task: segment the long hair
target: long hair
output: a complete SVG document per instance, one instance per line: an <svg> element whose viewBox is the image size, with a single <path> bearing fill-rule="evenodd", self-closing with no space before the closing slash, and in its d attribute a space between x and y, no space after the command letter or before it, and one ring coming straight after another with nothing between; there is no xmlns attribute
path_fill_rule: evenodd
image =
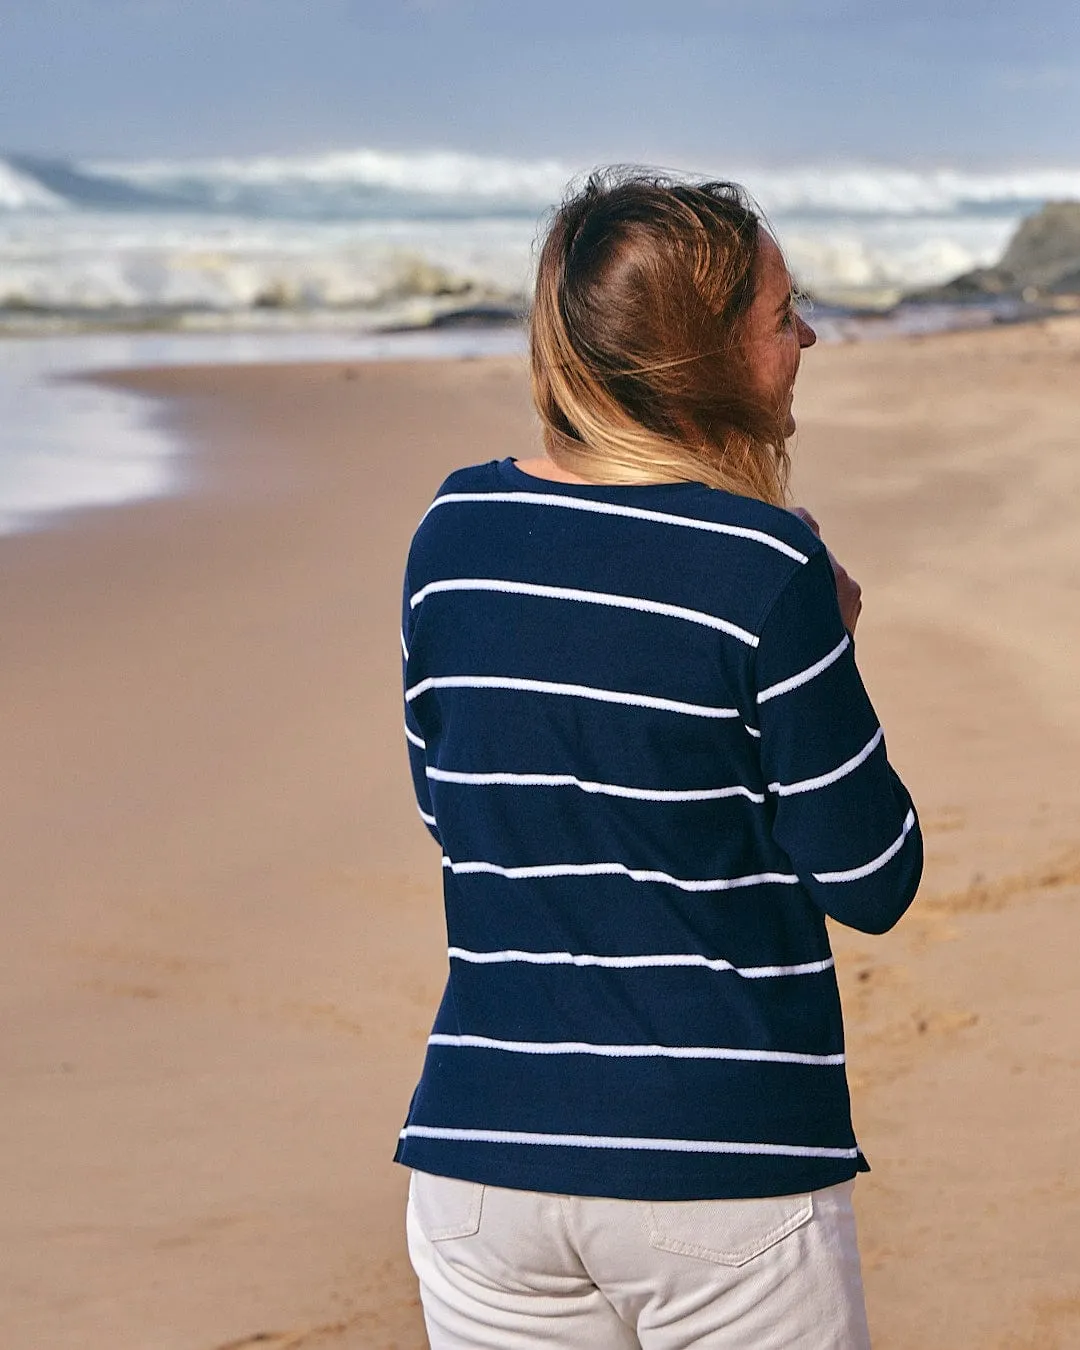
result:
<svg viewBox="0 0 1080 1350"><path fill-rule="evenodd" d="M557 210L540 250L530 326L531 392L541 420L546 451L556 465L597 483L691 481L784 505L790 466L784 431L785 415L756 389L745 339L746 314L753 298L762 218L740 186L725 182L687 183L662 175L632 170L610 170L595 174Z"/></svg>

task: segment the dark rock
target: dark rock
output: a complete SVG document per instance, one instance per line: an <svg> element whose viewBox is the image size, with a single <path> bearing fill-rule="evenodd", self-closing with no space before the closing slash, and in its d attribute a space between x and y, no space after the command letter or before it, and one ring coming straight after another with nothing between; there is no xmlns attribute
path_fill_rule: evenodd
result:
<svg viewBox="0 0 1080 1350"><path fill-rule="evenodd" d="M1049 293L1055 295L1080 296L1080 267L1058 278L1048 289Z"/></svg>
<svg viewBox="0 0 1080 1350"><path fill-rule="evenodd" d="M1001 260L1000 266L1014 273L1022 287L1030 286L1040 290L1049 290L1070 273L1080 271L1080 202L1057 202L1048 204L1039 212L1023 221Z"/></svg>
<svg viewBox="0 0 1080 1350"><path fill-rule="evenodd" d="M459 328L480 328L509 326L522 323L523 314L521 308L492 304L479 304L459 308L434 316L427 326L434 329Z"/></svg>
<svg viewBox="0 0 1080 1350"><path fill-rule="evenodd" d="M909 293L908 300L952 303L975 302L1000 298L1036 299L1044 295L1080 295L1080 202L1051 202L1022 222L997 265L967 272L941 285Z"/></svg>
<svg viewBox="0 0 1080 1350"><path fill-rule="evenodd" d="M378 331L386 334L445 329L483 329L515 327L522 324L525 316L523 306L514 306L495 303L479 303L472 305L465 305L433 315L418 322L381 326Z"/></svg>
<svg viewBox="0 0 1080 1350"><path fill-rule="evenodd" d="M942 303L961 303L969 301L982 301L989 298L1006 297L1018 294L1021 289L1014 275L1000 267L977 268L940 285L921 289L907 294L906 299Z"/></svg>

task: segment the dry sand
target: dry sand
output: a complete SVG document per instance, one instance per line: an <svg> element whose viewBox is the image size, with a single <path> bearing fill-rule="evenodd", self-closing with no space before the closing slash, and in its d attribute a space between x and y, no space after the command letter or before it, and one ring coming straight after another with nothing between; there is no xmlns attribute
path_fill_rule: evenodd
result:
<svg viewBox="0 0 1080 1350"><path fill-rule="evenodd" d="M189 492L172 500L88 513L41 534L0 540L0 744L0 904L3 908L0 1070L0 1343L9 1350L211 1350L251 1346L418 1350L425 1342L401 1232L405 1175L389 1161L445 970L437 856L411 805L401 738L397 634L400 568L411 529L446 471L463 462L536 451L522 371L511 361L447 364L145 372L126 381L162 403L191 441ZM894 932L880 939L834 930L846 1003L857 1128L874 1168L857 1193L876 1350L1075 1350L1080 1342L1080 776L1080 542L1080 322L819 350L807 356L799 394L798 493L865 590L859 661L927 830L928 864L921 898Z"/></svg>

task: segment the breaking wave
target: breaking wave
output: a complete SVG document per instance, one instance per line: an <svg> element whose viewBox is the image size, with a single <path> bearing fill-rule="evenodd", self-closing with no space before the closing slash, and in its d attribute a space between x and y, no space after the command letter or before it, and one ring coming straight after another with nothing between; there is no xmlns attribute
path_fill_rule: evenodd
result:
<svg viewBox="0 0 1080 1350"><path fill-rule="evenodd" d="M346 315L368 325L425 323L452 309L480 305L519 310L529 289L533 247L540 220L575 174L575 166L552 160L523 160L445 152L401 153L362 149L317 155L173 161L62 160L10 154L0 160L0 326L33 326L47 320L87 324L131 321L203 326L219 323L327 323ZM1080 170L1026 170L1002 173L862 167L755 169L730 166L726 174L744 181L774 222L800 280L822 296L887 298L996 260L1020 218L1051 199L1080 198Z"/></svg>
<svg viewBox="0 0 1080 1350"><path fill-rule="evenodd" d="M371 148L309 156L135 161L100 160L70 161L23 155L0 157L0 211L91 209L188 211L327 218L363 218L392 209L414 208L536 212L559 199L567 182L582 168L554 160L522 160L448 152L391 153ZM887 215L965 214L972 211L1021 212L1051 199L1080 198L1080 169L1037 169L995 173L957 170L814 166L783 170L728 167L726 174L746 183L768 211L776 214Z"/></svg>
<svg viewBox="0 0 1080 1350"><path fill-rule="evenodd" d="M0 162L0 174L11 174L13 189L7 194L0 175L0 210L68 208L237 214L271 218L362 219L392 214L459 213L533 213L559 198L572 170L556 161L525 161L446 152L399 154L363 149L306 157L267 157L174 161L66 161L27 156L10 156Z"/></svg>

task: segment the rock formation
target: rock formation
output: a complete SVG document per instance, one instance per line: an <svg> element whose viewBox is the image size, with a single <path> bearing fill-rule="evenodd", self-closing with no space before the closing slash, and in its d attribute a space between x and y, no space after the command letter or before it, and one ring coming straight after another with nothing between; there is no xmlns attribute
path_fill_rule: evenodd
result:
<svg viewBox="0 0 1080 1350"><path fill-rule="evenodd" d="M1023 221L996 265L967 272L941 285L912 293L908 299L956 302L1002 297L1013 297L1032 300L1053 296L1080 296L1080 201L1051 202Z"/></svg>

